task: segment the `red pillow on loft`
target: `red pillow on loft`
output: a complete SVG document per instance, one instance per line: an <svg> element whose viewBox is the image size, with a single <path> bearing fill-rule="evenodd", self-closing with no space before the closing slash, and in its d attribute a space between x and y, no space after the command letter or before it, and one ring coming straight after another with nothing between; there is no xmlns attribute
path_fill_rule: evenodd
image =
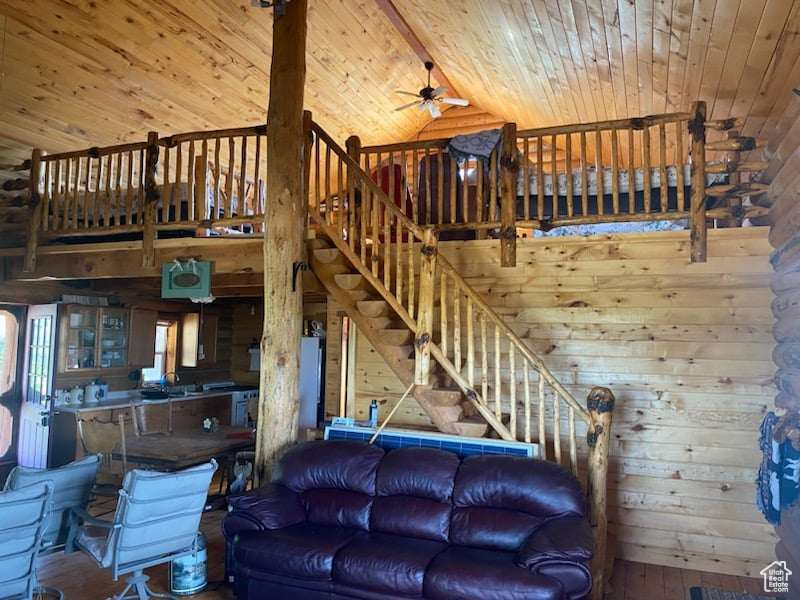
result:
<svg viewBox="0 0 800 600"><path fill-rule="evenodd" d="M402 166L398 164L380 166L380 175L377 169L372 169L370 173L372 180L378 184L382 190L395 204L399 208L409 217L413 216L412 201L407 188L403 171ZM390 169L394 170L394 184L393 189L390 193ZM405 207L402 203L402 198L405 193Z"/></svg>

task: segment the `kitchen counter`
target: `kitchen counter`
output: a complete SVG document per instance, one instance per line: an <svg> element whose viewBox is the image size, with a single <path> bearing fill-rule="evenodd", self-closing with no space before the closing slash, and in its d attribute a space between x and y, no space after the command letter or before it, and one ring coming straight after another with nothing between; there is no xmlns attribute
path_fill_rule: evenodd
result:
<svg viewBox="0 0 800 600"><path fill-rule="evenodd" d="M187 394L160 399L143 399L138 390L124 395L115 393L115 397L93 404L69 405L61 405L54 408L56 412L77 414L85 412L93 412L105 410L115 410L129 408L132 404L136 407L162 405L170 402L174 403L230 396L237 390L227 390L223 388L201 392L191 392Z"/></svg>

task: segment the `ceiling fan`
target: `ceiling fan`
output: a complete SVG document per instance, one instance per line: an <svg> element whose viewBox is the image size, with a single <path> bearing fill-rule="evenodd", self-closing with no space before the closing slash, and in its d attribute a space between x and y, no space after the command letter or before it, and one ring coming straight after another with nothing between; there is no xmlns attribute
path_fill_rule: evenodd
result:
<svg viewBox="0 0 800 600"><path fill-rule="evenodd" d="M415 106L421 111L428 110L430 114L433 118L438 118L442 114L438 104L444 104L458 106L469 106L469 101L465 99L448 97L441 96L447 91L447 87L442 86L435 88L431 87L431 72L434 67L434 63L429 61L423 64L428 72L427 85L421 89L418 93L407 92L398 90L397 93L418 98L418 100L399 107L394 110L399 111Z"/></svg>

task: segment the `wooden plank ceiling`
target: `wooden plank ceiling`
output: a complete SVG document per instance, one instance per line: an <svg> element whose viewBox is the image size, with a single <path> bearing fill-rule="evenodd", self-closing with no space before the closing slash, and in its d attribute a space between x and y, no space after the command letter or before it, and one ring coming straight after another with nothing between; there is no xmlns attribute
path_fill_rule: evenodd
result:
<svg viewBox="0 0 800 600"><path fill-rule="evenodd" d="M369 0L312 0L310 6L307 106L338 140L357 132L366 144L408 139L425 125L426 116L415 110L393 111L404 99L392 93L396 89L417 90L424 74L418 56L421 45L459 92L492 116L527 127L618 118L687 109L695 98L707 101L711 117L745 116L745 133L767 138L774 162L767 176L780 182L780 191L791 189L800 170L800 99L791 91L800 81L800 0ZM201 128L217 128L264 119L271 38L269 11L251 8L249 0L0 0L0 25L3 31L3 77L0 92L0 164L34 143L50 151L140 138L148 128L165 133ZM398 12L407 30L387 15L387 5ZM785 162L793 173L780 172Z"/></svg>

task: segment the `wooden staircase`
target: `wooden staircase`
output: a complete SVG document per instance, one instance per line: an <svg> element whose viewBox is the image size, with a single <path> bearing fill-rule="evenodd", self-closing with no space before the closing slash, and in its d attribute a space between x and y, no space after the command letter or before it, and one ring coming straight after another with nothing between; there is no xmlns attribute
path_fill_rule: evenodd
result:
<svg viewBox="0 0 800 600"><path fill-rule="evenodd" d="M328 292L342 307L358 328L360 335L364 335L406 388L411 386L414 381L416 359L414 342L415 334L391 306L347 258L329 239L317 238L309 242L309 256L312 269ZM474 437L482 437L487 434L490 425L481 417L452 379L447 375L438 363L433 363L430 375L430 385L416 385L412 391L414 397L438 429L445 433Z"/></svg>
<svg viewBox="0 0 800 600"><path fill-rule="evenodd" d="M399 209L361 167L357 152L347 153L314 122L306 151L310 215L317 237L309 241L308 254L311 267L330 295L337 301L407 389L441 432L472 437L495 435L506 440L545 441L548 427L554 438L552 453L558 463L562 460L561 430L566 432L570 466L577 471L576 418L589 426L591 417L545 365L543 359L530 349L439 252L437 228L418 226ZM546 458L547 446L540 443L541 456Z"/></svg>

